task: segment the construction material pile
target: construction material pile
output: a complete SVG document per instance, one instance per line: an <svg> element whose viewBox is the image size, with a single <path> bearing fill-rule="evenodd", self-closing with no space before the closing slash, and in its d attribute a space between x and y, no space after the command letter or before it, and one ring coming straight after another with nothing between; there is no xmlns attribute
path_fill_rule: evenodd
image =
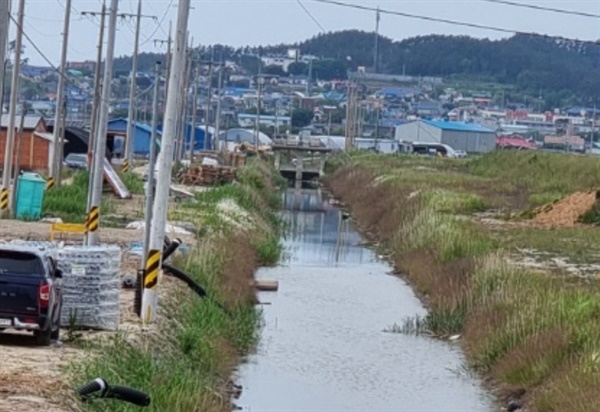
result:
<svg viewBox="0 0 600 412"><path fill-rule="evenodd" d="M536 223L553 226L567 227L571 227L576 225L582 215L593 208L597 200L597 191L589 191L587 192L577 192L558 201L550 204L545 205L535 210L535 215L534 220Z"/></svg>
<svg viewBox="0 0 600 412"><path fill-rule="evenodd" d="M102 330L117 330L119 323L119 304L121 249L117 246L68 246L58 250L57 265L63 272L63 305L61 315L61 324Z"/></svg>
<svg viewBox="0 0 600 412"><path fill-rule="evenodd" d="M178 177L178 180L180 184L191 186L191 185L202 186L211 186L233 182L236 176L236 171L235 167L216 165L194 165L182 171Z"/></svg>
<svg viewBox="0 0 600 412"><path fill-rule="evenodd" d="M235 167L241 166L245 164L246 162L246 156L244 153L236 152L228 152L226 155L226 161L228 165Z"/></svg>

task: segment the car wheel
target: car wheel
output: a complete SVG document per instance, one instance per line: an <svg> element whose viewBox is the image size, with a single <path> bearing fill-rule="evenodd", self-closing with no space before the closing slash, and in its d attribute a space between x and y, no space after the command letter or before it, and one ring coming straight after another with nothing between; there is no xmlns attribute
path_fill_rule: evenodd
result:
<svg viewBox="0 0 600 412"><path fill-rule="evenodd" d="M49 329L44 330L34 331L34 336L36 345L41 346L49 346L51 343L51 333L52 335L51 327L47 328Z"/></svg>

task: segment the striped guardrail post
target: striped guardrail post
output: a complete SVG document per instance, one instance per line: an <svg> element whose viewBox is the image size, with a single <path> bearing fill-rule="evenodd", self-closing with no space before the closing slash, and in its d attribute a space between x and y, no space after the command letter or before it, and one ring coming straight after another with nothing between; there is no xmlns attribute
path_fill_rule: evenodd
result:
<svg viewBox="0 0 600 412"><path fill-rule="evenodd" d="M1 211L5 211L8 207L9 199L9 192L8 188L2 188L0 192L0 209Z"/></svg>
<svg viewBox="0 0 600 412"><path fill-rule="evenodd" d="M46 190L52 189L54 187L55 183L55 179L53 177L49 177L46 182Z"/></svg>
<svg viewBox="0 0 600 412"><path fill-rule="evenodd" d="M149 250L145 266L144 281L143 283L144 287L142 301L142 313L144 324L148 324L153 322L156 316L157 310L157 292L158 278L161 261L161 251L154 249Z"/></svg>
<svg viewBox="0 0 600 412"><path fill-rule="evenodd" d="M126 173L129 172L130 166L129 160L126 158L125 158L122 165L122 171Z"/></svg>
<svg viewBox="0 0 600 412"><path fill-rule="evenodd" d="M93 206L87 216L85 221L86 229L86 233L92 233L97 231L99 227L99 225L100 211L98 206Z"/></svg>

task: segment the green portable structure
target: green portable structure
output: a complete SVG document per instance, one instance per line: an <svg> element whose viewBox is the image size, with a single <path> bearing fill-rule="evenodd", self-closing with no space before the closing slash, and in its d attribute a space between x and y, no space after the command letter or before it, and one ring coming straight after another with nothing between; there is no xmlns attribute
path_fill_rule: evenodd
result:
<svg viewBox="0 0 600 412"><path fill-rule="evenodd" d="M46 182L43 177L36 173L23 173L18 178L16 197L15 215L17 219L24 219L28 220L35 219L40 219L42 212L42 208Z"/></svg>

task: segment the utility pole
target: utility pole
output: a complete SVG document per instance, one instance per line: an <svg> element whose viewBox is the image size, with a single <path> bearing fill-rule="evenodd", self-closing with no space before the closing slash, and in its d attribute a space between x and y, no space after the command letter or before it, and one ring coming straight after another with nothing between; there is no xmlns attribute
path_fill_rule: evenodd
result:
<svg viewBox="0 0 600 412"><path fill-rule="evenodd" d="M144 270L148 254L148 250L150 242L151 225L152 219L152 208L154 200L155 180L154 171L155 167L156 147L156 143L158 111L159 80L161 71L161 62L155 62L155 72L156 80L154 86L152 109L152 127L149 158L148 173L148 184L146 193L145 214L144 239L143 252L143 259L141 263L141 269Z"/></svg>
<svg viewBox="0 0 600 412"><path fill-rule="evenodd" d="M60 144L58 148L58 158L59 160L57 166L57 177L56 181L58 185L62 184L63 161L64 155L64 147L66 131L67 105L67 100L63 99L64 101L62 111L61 125L60 132Z"/></svg>
<svg viewBox="0 0 600 412"><path fill-rule="evenodd" d="M167 40L161 39L155 39L154 42L155 45L160 44L167 44L167 50L165 58L166 73L165 92L165 96L169 95L168 94L169 84L170 73L171 61L171 48L172 41L171 36L172 28L172 24L173 23L169 22L169 34Z"/></svg>
<svg viewBox="0 0 600 412"><path fill-rule="evenodd" d="M199 69L196 65L194 72L194 80L193 84L194 84L193 96L192 109L191 128L194 133L196 128L197 106L197 93L198 87ZM190 162L193 162L195 139L190 140L189 154Z"/></svg>
<svg viewBox="0 0 600 412"><path fill-rule="evenodd" d="M191 47L187 47L187 62L184 74L184 78L182 84L180 115L180 133L179 144L177 148L177 159L180 161L183 157L185 153L185 149L187 130L187 121L188 105L189 101L188 97L189 85L189 78L190 76L192 59L191 58ZM190 145L195 141L195 130L191 129L190 132Z"/></svg>
<svg viewBox="0 0 600 412"><path fill-rule="evenodd" d="M59 164L62 160L58 158L60 150L58 146L61 142L59 142L60 138L60 125L63 115L62 116L64 93L64 86L66 74L66 67L68 47L71 7L71 0L66 0L63 31L63 37L61 57L59 71L57 93L53 132L53 138L49 148L49 157L51 160L49 175L57 179Z"/></svg>
<svg viewBox="0 0 600 412"><path fill-rule="evenodd" d="M127 131L126 140L124 145L125 149L124 159L127 159L130 168L132 168L132 156L134 128L135 108L135 95L137 83L136 81L137 75L137 65L138 57L139 39L141 16L141 9L142 5L141 0L138 0L138 4L136 20L136 27L134 45L134 50L132 60L132 66L130 78L130 90L128 114Z"/></svg>
<svg viewBox="0 0 600 412"><path fill-rule="evenodd" d="M213 66L213 60L208 61L209 69L208 75L207 90L207 99L205 115L205 125L204 150L210 150L209 143L209 123L211 106L212 88Z"/></svg>
<svg viewBox="0 0 600 412"><path fill-rule="evenodd" d="M92 166L92 160L95 150L95 139L98 122L98 111L100 103L101 93L101 88L100 81L102 64L104 32L106 11L106 6L103 1L101 12L99 35L97 50L97 55L95 71L94 86L94 92L93 105L90 126L90 131L88 145L88 164ZM94 180L94 171L93 167L89 167L89 175L88 188L92 187ZM90 210L91 206L91 197L92 191L88 190L86 210Z"/></svg>
<svg viewBox="0 0 600 412"><path fill-rule="evenodd" d="M312 92L312 72L313 62L312 57L309 61L308 76L306 87L306 94L309 98Z"/></svg>
<svg viewBox="0 0 600 412"><path fill-rule="evenodd" d="M183 70L185 66L186 52L186 38L190 5L190 0L179 0L177 26L174 51L171 63L172 69L169 74L169 91L166 102L165 119L160 152L158 158L158 175L153 212L153 219L150 237L150 245L144 279L144 290L142 300L142 319L145 324L154 322L157 314L158 280L158 274L162 265L161 252L163 247L167 216L171 178L171 172L173 161L173 147L177 117L177 94L180 90Z"/></svg>
<svg viewBox="0 0 600 412"><path fill-rule="evenodd" d="M10 19L9 16L11 1L0 1L0 116L3 112L4 94L4 82L6 71L7 54L9 30L9 23Z"/></svg>
<svg viewBox="0 0 600 412"><path fill-rule="evenodd" d="M25 100L22 104L21 109L20 123L19 130L15 160L15 164L13 180L13 185L16 187L18 184L18 177L20 173L21 155L21 150L23 137L23 133L25 118L27 111L27 106ZM12 210L16 210L16 196L13 196L12 203Z"/></svg>
<svg viewBox="0 0 600 412"><path fill-rule="evenodd" d="M100 103L100 110L98 119L97 134L95 141L95 151L93 165L94 174L93 179L93 185L89 188L92 192L91 197L91 206L88 212L89 217L92 211L96 212L98 221L99 221L104 172L104 167L106 148L106 134L111 92L111 87L115 41L118 0L111 0L109 12L109 21L106 58L102 90L102 97ZM99 242L98 225L90 227L87 241L88 245L97 245Z"/></svg>
<svg viewBox="0 0 600 412"><path fill-rule="evenodd" d="M221 110L222 88L222 79L224 67L221 57L221 61L219 66L218 81L218 93L217 110L215 122L215 131L213 137L213 141L216 143L212 145L216 151L216 145L219 141L220 128L221 118Z"/></svg>
<svg viewBox="0 0 600 412"><path fill-rule="evenodd" d="M374 49L374 65L373 65L375 74L376 73L378 73L379 65L379 32L380 16L380 12L379 7L377 7L376 16L375 42Z"/></svg>
<svg viewBox="0 0 600 412"><path fill-rule="evenodd" d="M257 155L258 153L260 130L261 106L262 92L262 88L264 80L261 74L257 78L258 87L257 94L257 106L255 132L255 148Z"/></svg>
<svg viewBox="0 0 600 412"><path fill-rule="evenodd" d="M12 200L14 197L15 185L11 186L11 177L13 154L14 149L15 129L17 102L19 94L19 79L21 59L21 55L23 31L25 0L19 0L17 20L17 35L15 43L15 62L13 66L11 86L11 93L9 105L9 119L7 131L7 138L5 146L5 150L3 174L3 178L2 185L4 189L9 189L9 207L12 211Z"/></svg>

